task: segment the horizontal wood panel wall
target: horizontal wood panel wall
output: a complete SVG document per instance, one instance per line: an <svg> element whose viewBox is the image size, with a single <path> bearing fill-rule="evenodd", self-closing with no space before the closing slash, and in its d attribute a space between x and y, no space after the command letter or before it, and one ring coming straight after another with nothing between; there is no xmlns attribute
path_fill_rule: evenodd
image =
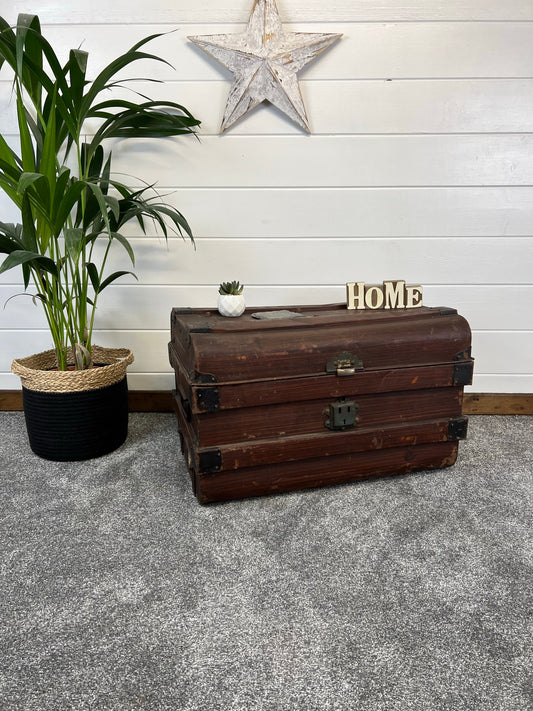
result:
<svg viewBox="0 0 533 711"><path fill-rule="evenodd" d="M155 41L150 49L171 61L173 69L146 62L140 75L163 80L160 84L138 83L138 91L184 103L203 121L199 139L115 144L115 171L129 173L159 186L190 220L197 239L196 248L177 240L140 236L132 225L129 234L136 248L138 284L127 278L105 294L99 310L97 343L132 346L136 359L130 370L130 388L145 403L146 392L168 394L173 380L166 353L171 306L214 306L218 282L233 278L244 282L249 306L342 302L345 281L401 278L425 286L425 304L454 306L471 321L476 369L470 398L480 393L523 394L533 393L533 3L522 0L374 0L320 0L278 0L282 22L294 31L343 32L343 39L299 75L312 130L308 137L272 107L260 106L222 137L217 135L232 75L186 40L188 35L242 31L253 0L173 0L53 3L37 0L31 5L62 52L81 44L90 54L90 75L148 33L174 31ZM9 371L12 358L50 347L42 316L22 290L20 275L13 272L0 275L0 391L17 390L20 382ZM16 124L7 76L0 71L0 131L16 142ZM21 0L13 0L4 15L10 22L30 8ZM0 195L0 220L17 221L16 211ZM127 268L124 254L116 250L112 267ZM492 400L492 407L502 409L501 400Z"/></svg>

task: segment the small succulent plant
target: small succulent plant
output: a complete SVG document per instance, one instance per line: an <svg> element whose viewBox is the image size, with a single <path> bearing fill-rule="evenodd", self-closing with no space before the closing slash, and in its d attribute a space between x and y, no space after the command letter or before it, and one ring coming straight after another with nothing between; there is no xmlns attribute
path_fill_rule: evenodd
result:
<svg viewBox="0 0 533 711"><path fill-rule="evenodd" d="M241 284L237 281L233 281L231 282L224 282L220 284L219 289L219 294L224 295L241 295L245 286Z"/></svg>

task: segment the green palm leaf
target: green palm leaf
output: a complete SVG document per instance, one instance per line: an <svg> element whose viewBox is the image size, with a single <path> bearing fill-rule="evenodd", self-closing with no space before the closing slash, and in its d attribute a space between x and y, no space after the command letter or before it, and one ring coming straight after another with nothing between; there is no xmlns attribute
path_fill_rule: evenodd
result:
<svg viewBox="0 0 533 711"><path fill-rule="evenodd" d="M0 267L0 274L5 272L14 267L26 264L37 269L41 269L58 278L58 268L56 264L52 259L37 253L25 250L15 250L10 252Z"/></svg>
<svg viewBox="0 0 533 711"><path fill-rule="evenodd" d="M137 276L133 272L127 271L117 271L109 276L100 284L99 289L99 293L103 291L106 287L119 278L126 275L132 275L137 281Z"/></svg>
<svg viewBox="0 0 533 711"><path fill-rule="evenodd" d="M20 86L17 86L17 114L21 148L21 162L25 169L29 171L35 171L36 165L33 144L31 138L31 131L27 119L27 112L24 106L21 93Z"/></svg>
<svg viewBox="0 0 533 711"><path fill-rule="evenodd" d="M134 219L145 234L148 220L166 237L173 232L192 238L191 229L181 213L163 202L151 185L134 189L112 176L111 153L103 148L107 139L164 138L194 133L200 122L181 104L171 101L155 101L139 94L140 101L127 101L113 96L112 90L129 84L133 80L121 81L117 74L136 62L150 60L170 64L165 60L144 50L145 45L161 35L155 34L142 39L106 66L91 83L87 79L88 54L78 49L72 49L64 65L44 35L37 15L20 15L14 29L0 16L0 69L12 71L21 150L13 150L4 137L0 135L0 187L20 210L21 225L0 224L0 252L7 255L0 267L0 273L17 266L21 268L25 289L33 277L60 358L68 344L79 349L90 348L98 294L122 276L134 274L120 269L104 278L108 255L114 242L120 245L133 265L135 261L133 246L121 232ZM85 140L84 121L95 118L100 123L92 138ZM103 242L103 251L94 249L97 238ZM88 292L91 286L95 293L89 299ZM96 265L96 254L103 255Z"/></svg>
<svg viewBox="0 0 533 711"><path fill-rule="evenodd" d="M109 81L120 71L134 62L144 59L148 59L164 63L170 66L165 60L155 55L136 51L142 46L148 42L160 36L156 34L142 40L125 53L117 58L104 68L92 83L90 88L85 96L81 107L83 116L87 116L94 101L101 92L109 87Z"/></svg>
<svg viewBox="0 0 533 711"><path fill-rule="evenodd" d="M65 246L67 252L74 262L77 262L82 252L85 241L84 231L80 228L67 228L64 230Z"/></svg>
<svg viewBox="0 0 533 711"><path fill-rule="evenodd" d="M16 250L23 249L24 246L22 238L22 224L16 224L0 222L0 253L10 254L12 252Z"/></svg>
<svg viewBox="0 0 533 711"><path fill-rule="evenodd" d="M135 266L135 257L133 249L128 240L124 236L117 232L112 232L111 237L122 245L126 251L133 265Z"/></svg>

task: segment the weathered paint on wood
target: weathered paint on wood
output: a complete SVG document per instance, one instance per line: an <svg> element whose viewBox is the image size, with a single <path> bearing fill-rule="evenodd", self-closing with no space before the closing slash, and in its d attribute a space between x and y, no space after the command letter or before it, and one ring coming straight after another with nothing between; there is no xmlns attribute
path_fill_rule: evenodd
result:
<svg viewBox="0 0 533 711"><path fill-rule="evenodd" d="M456 440L466 436L466 421L462 416L463 389L471 380L470 327L454 309L422 307L412 310L349 311L343 304L326 307L292 307L295 318L265 320L255 318L249 310L241 319L224 319L211 310L172 310L169 361L175 370L176 388L174 399L182 448L198 500L204 502L251 496L378 475L452 464L457 453Z"/></svg>
<svg viewBox="0 0 533 711"><path fill-rule="evenodd" d="M297 33L283 30L275 0L255 0L245 32L236 34L225 34L188 37L192 42L230 70L235 75L227 101L221 127L222 133L259 104L266 101L276 107L307 132L311 130L296 74L340 38L341 34L309 33Z"/></svg>
<svg viewBox="0 0 533 711"><path fill-rule="evenodd" d="M406 367L454 361L469 348L471 336L466 320L454 311L422 307L410 310L351 311L342 305L297 307L290 309L301 316L292 320L268 321L254 319L251 308L239 319L226 319L211 310L191 312L174 309L171 318L172 345L180 362L187 373L197 373L218 382L244 381L285 378L316 374L325 375L330 361L343 352L351 353L361 362L364 369Z"/></svg>
<svg viewBox="0 0 533 711"><path fill-rule="evenodd" d="M296 397L295 401L276 404L264 408L260 406L195 415L191 415L191 425L199 447L217 447L234 442L252 442L277 438L302 436L313 433L325 432L326 410L333 400L328 398L317 400L300 400ZM349 400L354 399L359 407L359 419L357 428L376 428L382 425L391 425L397 422L416 422L460 415L462 406L462 388L455 387L419 390L407 389L401 392L358 395L351 393L350 385L346 383L343 397ZM332 437L337 436L336 432L327 434Z"/></svg>
<svg viewBox="0 0 533 711"><path fill-rule="evenodd" d="M214 474L202 474L197 477L195 483L199 502L203 503L271 494L314 487L344 483L373 477L408 473L420 470L428 470L449 467L455 463L459 445L455 442L437 442L413 447L407 446L353 454L345 454L303 462L293 461L282 464L268 465L232 470Z"/></svg>

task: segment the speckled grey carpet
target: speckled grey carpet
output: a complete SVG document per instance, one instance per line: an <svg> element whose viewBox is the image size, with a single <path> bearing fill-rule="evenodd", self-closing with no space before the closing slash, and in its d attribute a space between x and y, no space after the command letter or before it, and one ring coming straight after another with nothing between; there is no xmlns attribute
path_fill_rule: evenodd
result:
<svg viewBox="0 0 533 711"><path fill-rule="evenodd" d="M181 458L173 414L132 414L129 441L117 452L100 460L75 464L45 462L28 451L22 413L0 413L1 524L0 671L0 707L6 711L164 710L181 711L522 711L533 708L531 676L532 518L533 417L471 417L469 439L461 444L458 463L451 469L259 499L202 507L195 502Z"/></svg>

